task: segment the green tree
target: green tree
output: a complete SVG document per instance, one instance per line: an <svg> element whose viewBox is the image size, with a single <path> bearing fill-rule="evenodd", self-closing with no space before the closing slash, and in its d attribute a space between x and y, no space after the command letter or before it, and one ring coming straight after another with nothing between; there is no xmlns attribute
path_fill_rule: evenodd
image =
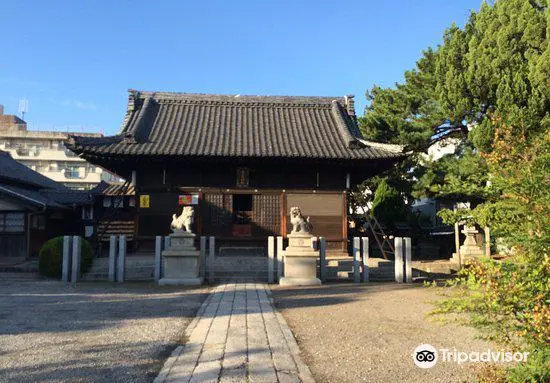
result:
<svg viewBox="0 0 550 383"><path fill-rule="evenodd" d="M491 6L484 2L478 12L473 12L463 28L452 26L444 32L442 45L424 52L415 69L405 73L405 82L392 88L374 87L367 95L370 103L360 123L366 137L403 144L416 153L424 152L435 142L451 137L461 140L456 152L431 162L420 155L410 157L417 160L415 167L419 174L413 193L418 196L448 197L473 202L477 207L468 213L472 220L491 227L494 234L507 240L514 250L514 255L502 261L490 259L480 260L463 271L458 282L458 295L442 304L441 311L461 311L471 313L474 324L484 327L490 335L517 348L529 349L533 354L528 365L515 367L503 381L547 381L550 364L550 289L549 227L550 183L550 136L550 11L546 0L497 0ZM448 211L443 214L449 223L465 217Z"/></svg>

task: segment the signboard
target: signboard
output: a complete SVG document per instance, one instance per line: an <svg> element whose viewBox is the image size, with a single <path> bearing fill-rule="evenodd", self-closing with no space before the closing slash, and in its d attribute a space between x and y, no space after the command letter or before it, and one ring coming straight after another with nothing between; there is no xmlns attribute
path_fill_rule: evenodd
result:
<svg viewBox="0 0 550 383"><path fill-rule="evenodd" d="M184 195L179 195L178 200L178 205L198 205L199 201L199 195L197 194L188 194Z"/></svg>
<svg viewBox="0 0 550 383"><path fill-rule="evenodd" d="M140 195L140 208L149 208L150 206L150 196L148 195Z"/></svg>

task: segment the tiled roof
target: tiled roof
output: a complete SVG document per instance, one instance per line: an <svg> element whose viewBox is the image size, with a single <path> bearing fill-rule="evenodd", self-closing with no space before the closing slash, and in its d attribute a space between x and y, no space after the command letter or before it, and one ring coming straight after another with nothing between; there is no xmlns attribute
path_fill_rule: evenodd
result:
<svg viewBox="0 0 550 383"><path fill-rule="evenodd" d="M114 196L125 195L130 196L135 195L135 190L133 186L129 184L119 183L108 183L102 180L100 184L99 184L90 191L93 194L97 195Z"/></svg>
<svg viewBox="0 0 550 383"><path fill-rule="evenodd" d="M0 178L4 178L11 179L18 182L34 185L43 188L58 189L65 190L69 188L45 176L14 160L8 152L2 151L0 149Z"/></svg>
<svg viewBox="0 0 550 383"><path fill-rule="evenodd" d="M28 201L37 204L44 204L49 207L57 208L75 204L79 205L91 202L91 198L90 193L83 191L75 191L49 178L44 176L13 159L9 153L0 150L0 191L4 192L16 197L24 198Z"/></svg>
<svg viewBox="0 0 550 383"><path fill-rule="evenodd" d="M352 98L271 96L209 95L200 94L139 92L131 90L127 112L120 133L114 136L99 138L71 137L67 145L73 151L84 156L107 156L114 155L137 156L222 157L341 159L363 159L396 158L403 156L402 152L390 150L363 142L356 121Z"/></svg>

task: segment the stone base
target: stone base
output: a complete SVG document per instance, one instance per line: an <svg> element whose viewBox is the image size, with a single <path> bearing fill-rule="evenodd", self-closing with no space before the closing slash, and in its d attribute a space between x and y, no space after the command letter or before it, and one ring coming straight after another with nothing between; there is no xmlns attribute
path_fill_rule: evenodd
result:
<svg viewBox="0 0 550 383"><path fill-rule="evenodd" d="M159 280L158 284L161 285L182 285L197 286L202 284L203 282L203 278L181 278L179 279L175 278L163 278Z"/></svg>
<svg viewBox="0 0 550 383"><path fill-rule="evenodd" d="M322 285L321 281L317 278L298 278L286 277L282 277L279 281L279 285L282 286L313 286Z"/></svg>
<svg viewBox="0 0 550 383"><path fill-rule="evenodd" d="M282 286L305 286L320 285L321 281L317 277L317 261L319 257L319 252L312 249L311 244L312 235L307 233L288 234L289 242L289 246L285 249L284 268L284 277L280 279L279 284Z"/></svg>

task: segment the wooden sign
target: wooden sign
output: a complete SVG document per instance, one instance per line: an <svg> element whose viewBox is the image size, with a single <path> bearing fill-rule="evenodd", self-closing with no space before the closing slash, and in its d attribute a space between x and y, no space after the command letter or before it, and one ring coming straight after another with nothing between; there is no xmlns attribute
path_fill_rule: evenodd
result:
<svg viewBox="0 0 550 383"><path fill-rule="evenodd" d="M140 195L140 208L150 208L150 196L148 195Z"/></svg>
<svg viewBox="0 0 550 383"><path fill-rule="evenodd" d="M198 194L188 194L186 195L179 195L178 200L178 205L198 205L199 198Z"/></svg>
<svg viewBox="0 0 550 383"><path fill-rule="evenodd" d="M236 171L236 186L239 187L248 187L249 185L249 169L245 167L238 167Z"/></svg>

